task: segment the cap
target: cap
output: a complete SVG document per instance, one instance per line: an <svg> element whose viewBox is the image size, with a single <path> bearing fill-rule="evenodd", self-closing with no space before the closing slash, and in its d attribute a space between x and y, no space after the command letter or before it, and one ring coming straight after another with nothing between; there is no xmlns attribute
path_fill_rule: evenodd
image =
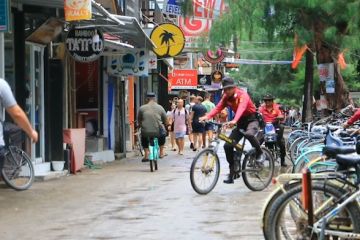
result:
<svg viewBox="0 0 360 240"><path fill-rule="evenodd" d="M146 96L150 98L152 98L156 97L156 94L153 92L148 92Z"/></svg>
<svg viewBox="0 0 360 240"><path fill-rule="evenodd" d="M235 80L230 77L224 77L222 81L222 89L230 88L235 87L237 86L234 81Z"/></svg>
<svg viewBox="0 0 360 240"><path fill-rule="evenodd" d="M274 100L274 96L273 96L270 94L266 94L263 96L263 100Z"/></svg>

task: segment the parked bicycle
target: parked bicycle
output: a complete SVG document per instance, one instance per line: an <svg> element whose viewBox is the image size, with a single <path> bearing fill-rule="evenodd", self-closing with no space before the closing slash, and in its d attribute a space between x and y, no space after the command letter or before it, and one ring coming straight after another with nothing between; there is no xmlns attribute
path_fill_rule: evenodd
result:
<svg viewBox="0 0 360 240"><path fill-rule="evenodd" d="M258 162L256 159L255 149L248 151L244 150L245 143L247 139L242 130L239 130L243 137L242 140L242 144L237 143L233 140L222 133L223 124L211 122L217 128L215 137L212 141L208 148L205 149L198 153L193 160L190 171L190 179L193 189L199 194L207 194L213 190L217 183L220 173L220 162L218 152L221 140L233 145L235 149L234 162L236 178L242 177L246 186L251 190L256 191L260 191L266 188L269 184L274 174L274 161L271 154L268 149L262 146L262 150L266 157L264 161Z"/></svg>
<svg viewBox="0 0 360 240"><path fill-rule="evenodd" d="M4 128L4 136L6 145L0 154L2 155L4 163L3 162L3 167L1 170L1 176L5 183L10 187L16 190L20 191L29 189L34 181L35 177L33 165L28 155L19 147L14 145L21 138L22 134L21 129L15 126L14 124L8 123ZM6 129L10 125L10 129Z"/></svg>

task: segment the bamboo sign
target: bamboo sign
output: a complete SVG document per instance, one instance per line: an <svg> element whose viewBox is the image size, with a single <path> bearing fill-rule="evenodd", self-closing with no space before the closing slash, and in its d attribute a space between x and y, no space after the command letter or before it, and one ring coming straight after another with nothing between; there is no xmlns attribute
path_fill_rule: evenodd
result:
<svg viewBox="0 0 360 240"><path fill-rule="evenodd" d="M66 21L88 20L92 18L91 0L64 0L64 4L65 18Z"/></svg>

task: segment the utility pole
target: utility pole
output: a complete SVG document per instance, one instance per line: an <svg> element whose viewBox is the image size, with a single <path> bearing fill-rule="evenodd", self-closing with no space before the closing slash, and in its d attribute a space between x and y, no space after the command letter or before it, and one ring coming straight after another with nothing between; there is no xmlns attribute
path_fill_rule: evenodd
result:
<svg viewBox="0 0 360 240"><path fill-rule="evenodd" d="M313 66L314 62L314 57L311 51L309 50L310 49L306 50L306 58L305 75L304 94L304 98L302 116L302 122L310 122L312 119L312 112L313 92L313 80L314 70Z"/></svg>

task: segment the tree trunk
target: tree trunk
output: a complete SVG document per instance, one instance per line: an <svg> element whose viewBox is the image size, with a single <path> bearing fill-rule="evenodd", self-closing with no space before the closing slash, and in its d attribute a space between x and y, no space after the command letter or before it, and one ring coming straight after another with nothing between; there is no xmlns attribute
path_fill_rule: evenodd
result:
<svg viewBox="0 0 360 240"><path fill-rule="evenodd" d="M304 94L304 98L302 116L302 122L308 122L312 121L313 91L313 77L314 71L313 67L314 61L314 57L312 53L308 49L306 52L306 58L305 75Z"/></svg>
<svg viewBox="0 0 360 240"><path fill-rule="evenodd" d="M347 101L348 101L345 97L346 87L343 79L338 65L335 58L338 56L339 52L338 48L329 45L323 41L324 30L325 28L325 24L318 21L315 25L315 46L317 54L317 64L328 63L334 63L334 73L335 89L335 93L326 93L326 83L320 83L320 89L321 95L325 95L328 103L328 109L339 110L347 105Z"/></svg>

